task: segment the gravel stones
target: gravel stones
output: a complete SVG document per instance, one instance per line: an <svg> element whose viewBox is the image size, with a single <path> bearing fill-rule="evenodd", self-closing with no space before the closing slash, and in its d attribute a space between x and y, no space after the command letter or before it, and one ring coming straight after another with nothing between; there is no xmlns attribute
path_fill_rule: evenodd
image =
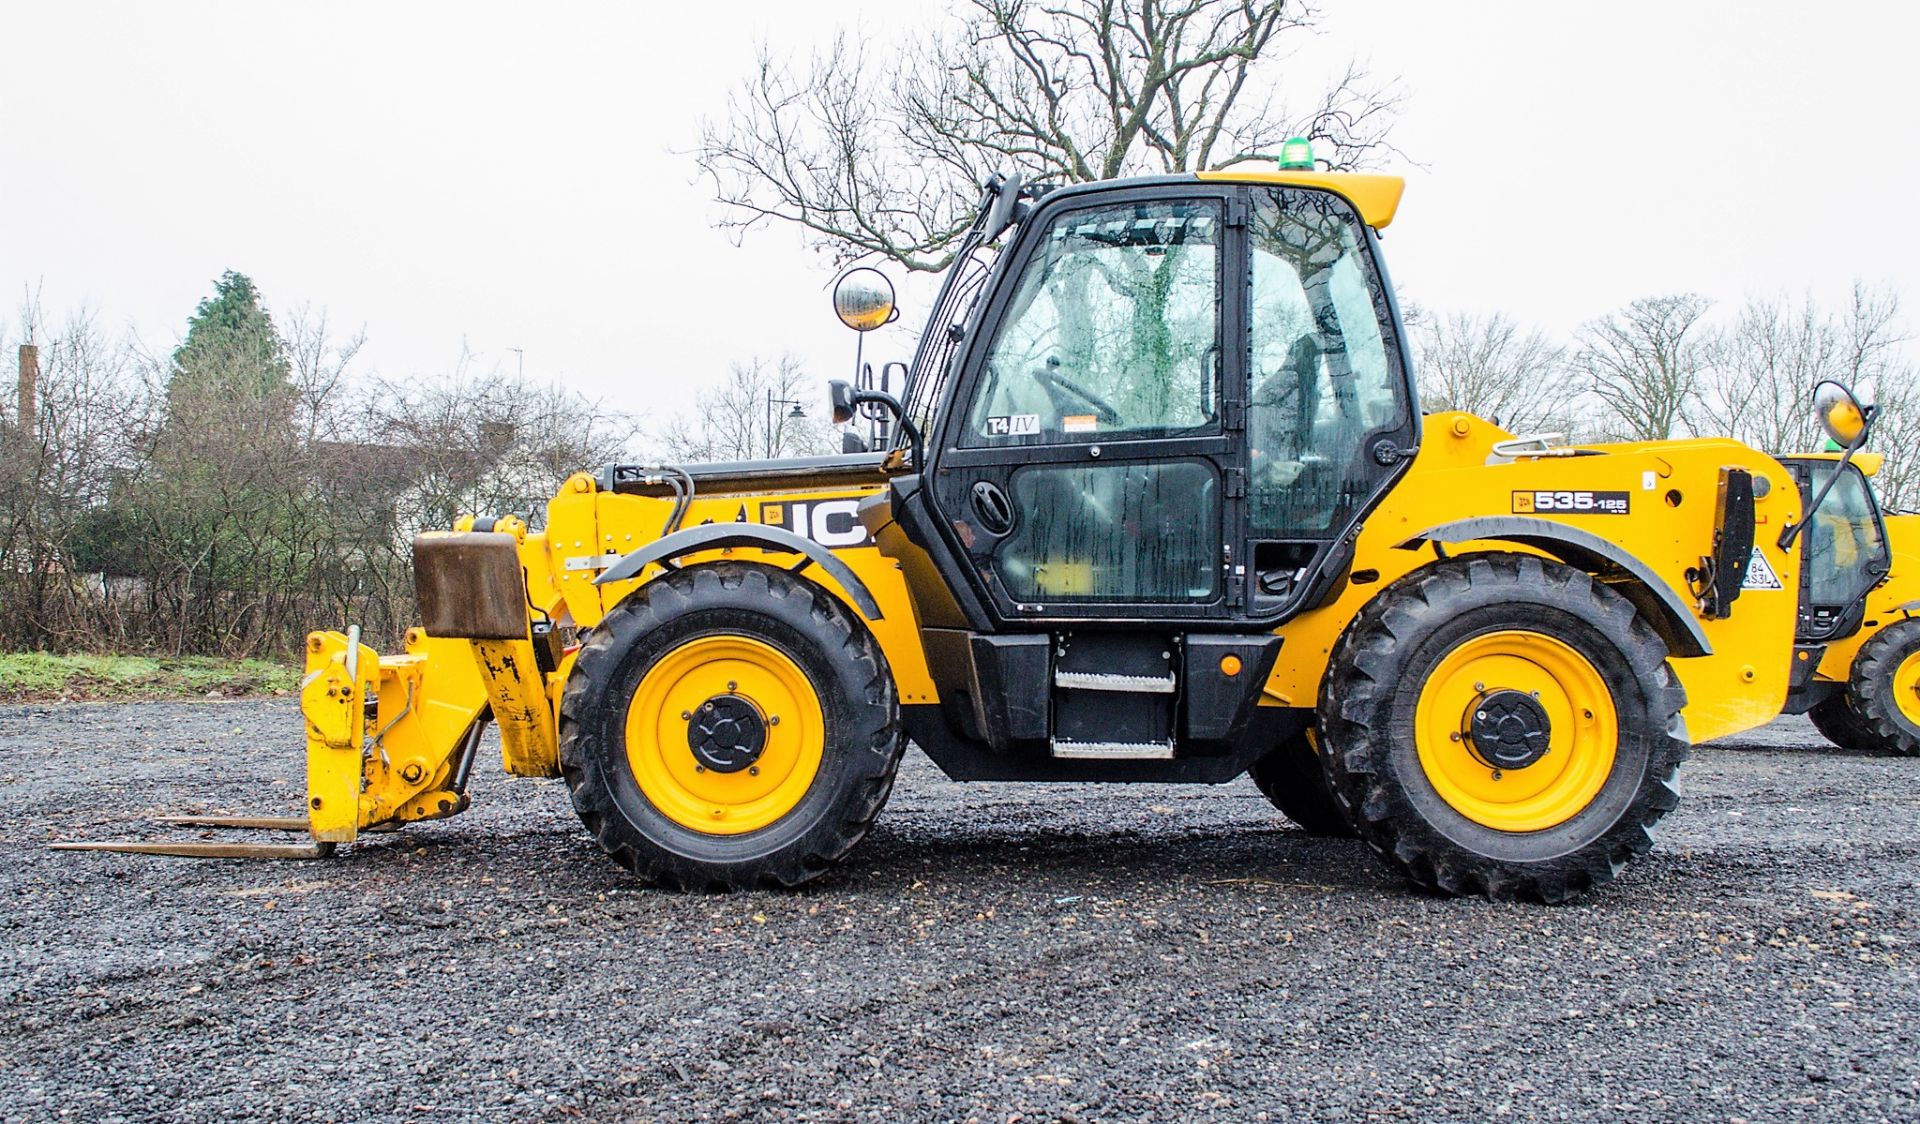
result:
<svg viewBox="0 0 1920 1124"><path fill-rule="evenodd" d="M1920 762L1832 749L1799 718L1699 750L1682 770L1683 803L1660 827L1656 849L1605 890L1564 908L1435 899L1409 890L1353 842L1311 838L1288 826L1245 778L1223 787L954 785L912 751L875 833L838 872L800 892L681 896L640 887L584 837L560 784L504 778L483 754L471 813L358 844L330 862L191 861L46 851L53 840L161 832L137 818L167 811L294 813L303 794L298 714L291 702L0 707L0 1120L93 1119L748 1119L959 1120L1372 1119L1821 1118L1900 1121L1920 1115L1920 997L1915 944L1920 878Z"/></svg>

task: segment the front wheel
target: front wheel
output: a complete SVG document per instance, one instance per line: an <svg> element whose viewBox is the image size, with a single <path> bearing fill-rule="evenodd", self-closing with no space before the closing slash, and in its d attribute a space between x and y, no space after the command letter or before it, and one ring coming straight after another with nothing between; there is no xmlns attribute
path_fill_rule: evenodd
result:
<svg viewBox="0 0 1920 1124"><path fill-rule="evenodd" d="M1671 779L1688 750L1681 713L1685 693L1667 665L1665 645L1627 600L1580 571L1530 555L1481 555L1434 564L1396 583L1364 609L1337 646L1318 704L1329 781L1355 816L1357 831L1375 851L1419 885L1445 893L1558 901L1611 880L1625 861L1652 846L1648 829L1676 805Z"/></svg>
<svg viewBox="0 0 1920 1124"><path fill-rule="evenodd" d="M889 794L902 748L894 686L883 656L871 633L835 597L786 571L754 563L725 562L682 569L641 587L592 630L577 659L561 704L561 763L578 814L603 850L647 880L675 888L743 888L756 885L794 886L824 873L866 834Z"/></svg>

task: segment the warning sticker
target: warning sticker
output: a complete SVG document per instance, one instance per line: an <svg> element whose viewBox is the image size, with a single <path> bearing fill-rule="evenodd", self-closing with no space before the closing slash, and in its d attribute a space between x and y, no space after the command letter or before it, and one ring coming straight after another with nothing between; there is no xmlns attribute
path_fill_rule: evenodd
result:
<svg viewBox="0 0 1920 1124"><path fill-rule="evenodd" d="M1096 432L1098 428L1098 420L1097 415L1072 415L1064 416L1061 421L1063 431L1067 433L1081 433Z"/></svg>
<svg viewBox="0 0 1920 1124"><path fill-rule="evenodd" d="M1535 491L1513 491L1512 496L1512 512L1522 514L1627 515L1630 510L1630 493L1626 491L1562 491L1539 490Z"/></svg>
<svg viewBox="0 0 1920 1124"><path fill-rule="evenodd" d="M1779 577L1765 557L1760 547L1756 546L1752 552L1746 575L1741 585L1741 589L1780 590L1784 587Z"/></svg>
<svg viewBox="0 0 1920 1124"><path fill-rule="evenodd" d="M989 416L986 420L986 435L992 437L1033 435L1040 432L1038 414L1017 414L1015 415Z"/></svg>

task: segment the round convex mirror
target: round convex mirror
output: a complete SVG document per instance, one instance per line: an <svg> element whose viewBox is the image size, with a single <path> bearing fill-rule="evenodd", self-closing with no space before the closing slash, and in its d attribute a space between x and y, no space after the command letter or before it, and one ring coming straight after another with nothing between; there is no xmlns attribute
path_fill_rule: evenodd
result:
<svg viewBox="0 0 1920 1124"><path fill-rule="evenodd" d="M1816 389L1815 404L1820 423L1828 436L1843 449L1858 447L1864 437L1867 421L1867 408L1863 407L1850 389L1840 383L1828 380L1821 382Z"/></svg>
<svg viewBox="0 0 1920 1124"><path fill-rule="evenodd" d="M884 273L870 267L859 267L844 274L836 284L833 293L835 313L844 324L858 332L868 332L889 323L895 315L895 289Z"/></svg>

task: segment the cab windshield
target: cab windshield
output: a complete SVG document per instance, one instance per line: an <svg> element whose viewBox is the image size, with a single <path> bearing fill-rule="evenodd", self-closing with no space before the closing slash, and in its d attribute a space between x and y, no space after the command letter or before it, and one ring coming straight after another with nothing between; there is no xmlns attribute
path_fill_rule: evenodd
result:
<svg viewBox="0 0 1920 1124"><path fill-rule="evenodd" d="M1809 580L1809 600L1813 606L1849 607L1869 590L1884 573L1888 552L1866 478L1858 469L1850 465L1845 468L1806 529L1806 563ZM1817 495L1837 466L1832 462L1815 462L1811 465L1810 494Z"/></svg>

